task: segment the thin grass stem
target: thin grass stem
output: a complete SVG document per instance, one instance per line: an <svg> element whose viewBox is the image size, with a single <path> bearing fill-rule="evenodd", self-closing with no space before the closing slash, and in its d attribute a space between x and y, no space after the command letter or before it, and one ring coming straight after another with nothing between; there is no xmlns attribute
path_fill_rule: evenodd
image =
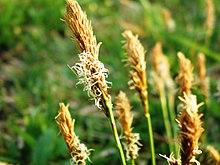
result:
<svg viewBox="0 0 220 165"><path fill-rule="evenodd" d="M145 115L146 119L147 117L148 129L150 141L151 154L152 160L152 165L156 165L155 153L154 144L153 133L152 129L151 120L150 113L146 113Z"/></svg>
<svg viewBox="0 0 220 165"><path fill-rule="evenodd" d="M104 98L105 102L107 110L106 110L109 115L108 117L109 123L112 129L114 137L116 144L117 147L120 155L122 165L126 165L125 157L124 154L123 150L119 137L117 130L117 129L113 113L112 108L112 104L110 99L105 97ZM103 96L105 96L104 94Z"/></svg>
<svg viewBox="0 0 220 165"><path fill-rule="evenodd" d="M171 128L174 128L172 129L173 131L173 140L174 138L176 142L178 136L177 133L176 117L176 115L174 107L174 93L171 89L171 91L168 91L168 100L169 112L171 120ZM175 153L176 157L178 154L178 150L180 149L180 145L177 143L174 144Z"/></svg>
<svg viewBox="0 0 220 165"><path fill-rule="evenodd" d="M167 107L166 98L164 88L162 89L160 89L159 92L161 104L162 111L164 120L164 123L168 139L168 142L170 153L174 152L174 148L172 142L172 135L170 122L169 120Z"/></svg>
<svg viewBox="0 0 220 165"><path fill-rule="evenodd" d="M135 159L131 159L131 165L135 165Z"/></svg>

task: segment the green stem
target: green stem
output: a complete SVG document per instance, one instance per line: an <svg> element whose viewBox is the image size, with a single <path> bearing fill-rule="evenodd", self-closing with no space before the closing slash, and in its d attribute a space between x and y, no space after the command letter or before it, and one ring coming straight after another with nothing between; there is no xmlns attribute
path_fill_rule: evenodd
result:
<svg viewBox="0 0 220 165"><path fill-rule="evenodd" d="M171 120L171 126L173 129L173 140L174 138L176 142L176 140L178 135L177 134L177 126L175 118L176 120L176 114L174 108L174 93L173 89L169 89L168 93L168 97L169 111L170 116ZM179 145L180 144L176 143L174 144L175 154L177 157L178 155L178 151Z"/></svg>
<svg viewBox="0 0 220 165"><path fill-rule="evenodd" d="M135 159L131 159L131 165L135 165Z"/></svg>
<svg viewBox="0 0 220 165"><path fill-rule="evenodd" d="M168 116L168 112L167 108L166 99L164 88L160 89L159 88L159 92L161 104L162 110L164 121L166 131L168 139L168 142L170 153L174 151L173 149L172 140L172 135L170 123Z"/></svg>
<svg viewBox="0 0 220 165"><path fill-rule="evenodd" d="M146 119L147 117L148 127L150 142L151 153L152 161L152 165L156 165L155 153L154 146L153 132L152 129L151 120L150 113L149 112L145 114Z"/></svg>
<svg viewBox="0 0 220 165"><path fill-rule="evenodd" d="M112 129L115 141L119 152L122 164L122 165L126 165L125 157L124 154L122 146L120 141L119 138L116 126L114 117L112 109L112 104L110 99L106 98L104 98L105 100L107 111L109 116L108 117L110 125Z"/></svg>

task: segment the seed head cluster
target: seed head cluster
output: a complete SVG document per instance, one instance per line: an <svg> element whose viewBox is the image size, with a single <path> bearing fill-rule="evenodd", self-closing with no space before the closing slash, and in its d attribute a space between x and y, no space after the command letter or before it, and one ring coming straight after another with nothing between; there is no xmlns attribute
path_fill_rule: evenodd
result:
<svg viewBox="0 0 220 165"><path fill-rule="evenodd" d="M124 145L126 152L126 156L127 160L134 159L136 159L138 156L138 152L140 149L141 143L139 142L140 138L140 137L139 133L132 133L132 129L131 127L133 119L133 115L131 112L131 108L130 103L125 93L121 91L120 92L116 101L116 105L115 107L117 115L121 125L126 143L124 143Z"/></svg>
<svg viewBox="0 0 220 165"><path fill-rule="evenodd" d="M198 109L202 104L203 103L197 104L197 100L195 95L190 94L192 95L187 96L184 92L184 96L179 98L183 103L184 105L181 113L178 117L178 122L180 130L181 151L180 154L181 154L181 158L182 164L188 164L193 163L193 162L198 164L199 163L195 158L195 156L201 153L201 150L199 150L199 139L204 129L202 126L201 116L202 118L203 114L198 114Z"/></svg>
<svg viewBox="0 0 220 165"><path fill-rule="evenodd" d="M66 143L71 153L72 159L73 164L80 165L85 165L86 163L86 159L89 159L90 151L92 150L88 150L86 146L82 143L80 143L80 141L78 137L76 135L74 131L74 126L75 120L71 118L71 116L68 109L69 105L66 106L62 103L60 103L60 108L59 113L55 118L56 122L60 129L60 131L64 137Z"/></svg>

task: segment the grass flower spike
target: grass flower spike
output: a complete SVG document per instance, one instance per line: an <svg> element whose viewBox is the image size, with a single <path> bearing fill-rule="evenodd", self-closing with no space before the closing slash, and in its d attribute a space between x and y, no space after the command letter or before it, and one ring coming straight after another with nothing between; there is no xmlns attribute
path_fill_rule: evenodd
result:
<svg viewBox="0 0 220 165"><path fill-rule="evenodd" d="M178 122L180 129L180 133L181 149L182 147L180 154L181 154L181 158L182 164L187 165L189 165L194 162L195 163L199 164L199 163L195 158L195 156L201 153L201 150L199 150L198 142L201 135L204 130L202 126L202 123L201 118L204 114L198 114L198 108L202 105L201 103L197 105L197 100L195 95L189 95L189 96L184 93L184 96L179 98L183 103L184 104L183 109L181 113L178 118Z"/></svg>
<svg viewBox="0 0 220 165"><path fill-rule="evenodd" d="M206 75L205 59L205 55L203 53L199 53L198 56L198 63L199 67L198 65L199 71L199 84L202 90L202 91L206 98L206 102L208 102L209 94L209 80L207 76Z"/></svg>
<svg viewBox="0 0 220 165"><path fill-rule="evenodd" d="M193 74L193 66L190 61L190 60L185 57L183 53L180 52L176 55L178 55L179 61L179 65L180 69L179 74L176 79L180 86L182 95L184 94L182 93L186 93L187 97L188 96L191 94L191 90L193 79L194 81Z"/></svg>
<svg viewBox="0 0 220 165"><path fill-rule="evenodd" d="M75 64L71 69L78 74L79 80L78 84L84 84L84 90L87 91L89 96L95 100L95 105L104 112L109 121L109 123L112 129L117 147L120 155L121 160L123 165L126 165L126 163L121 143L120 142L112 110L112 105L111 98L107 90L109 87L110 82L107 82L106 79L108 75L107 73L108 71L104 66L98 59L100 43L97 44L96 38L93 34L92 26L91 25L91 21L87 19L87 16L85 12L83 12L80 6L76 0L67 0L67 5L66 10L65 21L68 26L71 30L74 38L76 38L78 44L81 50L81 52L79 55L80 62Z"/></svg>
<svg viewBox="0 0 220 165"><path fill-rule="evenodd" d="M66 10L65 21L67 25L71 30L73 33L73 38L76 38L78 44L82 52L90 52L91 54L94 58L98 58L99 48L99 47L101 43L97 44L96 38L93 33L93 30L91 25L91 21L87 19L87 17L86 13L82 10L80 6L76 0L67 0L67 4Z"/></svg>
<svg viewBox="0 0 220 165"><path fill-rule="evenodd" d="M80 63L77 63L72 67L76 72L79 77L79 80L78 84L83 84L84 86L84 90L88 91L88 95L94 99L95 101L95 105L100 109L108 116L109 116L108 112L106 111L106 107L105 102L103 97L108 98L110 99L110 95L108 95L107 88L109 87L108 84L112 84L110 82L106 81L106 79L108 75L103 63L101 63L98 59L94 58L90 52L83 52L79 55L80 61Z"/></svg>
<svg viewBox="0 0 220 165"><path fill-rule="evenodd" d="M131 127L133 119L133 115L131 112L131 107L128 99L125 93L121 91L120 92L116 101L116 105L115 107L118 118L122 127L123 132L126 143L124 144L126 152L126 156L127 160L133 159L131 160L133 160L137 158L138 156L139 146L141 146L140 141L139 143L140 137L139 133L132 133L132 129Z"/></svg>
<svg viewBox="0 0 220 165"><path fill-rule="evenodd" d="M73 0L68 0L67 3L65 19L66 23L69 27L73 33L81 50L81 52L79 55L80 63L77 63L72 67L76 72L79 77L79 81L78 84L84 84L84 90L88 91L88 95L92 97L95 101L95 105L100 109L108 116L107 112L105 107L104 98L110 99L110 94L109 96L107 91L108 85L112 83L106 81L107 75L108 77L107 70L102 63L98 59L99 48L100 44L97 44L96 38L93 34L91 23L87 18L86 12L83 12L80 6L77 1Z"/></svg>
<svg viewBox="0 0 220 165"><path fill-rule="evenodd" d="M147 79L146 69L145 52L144 48L138 39L138 35L134 36L131 31L126 31L122 33L123 37L126 39L124 48L127 52L128 56L127 57L127 63L130 67L131 68L129 72L131 79L131 81L129 81L130 88L132 89L136 89L138 91L145 113L145 117L147 118L149 137L150 141L151 151L152 165L156 165L155 153L154 148L154 143L152 127L151 123L151 119L149 111L148 102L147 84L146 77Z"/></svg>
<svg viewBox="0 0 220 165"><path fill-rule="evenodd" d="M128 55L127 62L133 69L134 70L131 69L129 73L131 78L131 81L129 81L130 88L132 89L136 89L139 93L141 98L142 104L143 104L145 108L145 112L148 113L148 105L146 101L147 99L147 90L146 73L146 69L145 52L144 47L143 47L138 39L138 35L134 36L131 31L126 31L122 34L125 39L126 39L126 43L124 47L125 50L126 48Z"/></svg>
<svg viewBox="0 0 220 165"><path fill-rule="evenodd" d="M84 144L80 142L79 138L77 137L74 131L74 126L75 120L71 118L71 116L68 109L69 105L66 106L62 103L60 103L60 108L59 113L55 118L56 122L60 129L60 131L64 137L64 138L69 149L71 153L73 163L77 165L84 165L86 164L86 160L89 159L90 152Z"/></svg>

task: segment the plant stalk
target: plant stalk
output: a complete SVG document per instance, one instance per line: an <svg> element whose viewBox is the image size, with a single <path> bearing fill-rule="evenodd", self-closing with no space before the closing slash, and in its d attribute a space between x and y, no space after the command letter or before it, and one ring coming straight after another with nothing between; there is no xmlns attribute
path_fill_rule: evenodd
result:
<svg viewBox="0 0 220 165"><path fill-rule="evenodd" d="M135 159L131 159L131 165L135 165Z"/></svg>
<svg viewBox="0 0 220 165"><path fill-rule="evenodd" d="M141 98L142 102L142 103L144 107L145 113L145 117L147 118L148 128L150 143L151 155L152 161L152 165L156 165L155 153L154 144L153 133L152 128L151 119L149 111L148 100L147 91L144 95L143 93L141 94L146 96Z"/></svg>
<svg viewBox="0 0 220 165"><path fill-rule="evenodd" d="M170 123L168 115L167 105L166 102L166 98L164 88L160 88L159 91L160 98L162 111L164 120L164 123L168 139L168 142L170 153L174 152L173 144L171 143L173 143L172 140L172 135Z"/></svg>
<svg viewBox="0 0 220 165"><path fill-rule="evenodd" d="M126 165L126 164L125 158L122 146L120 141L119 138L117 130L115 121L112 109L112 104L110 99L105 97L104 98L107 110L105 111L107 111L109 116L108 117L109 122L112 129L115 141L120 155L122 165Z"/></svg>
<svg viewBox="0 0 220 165"><path fill-rule="evenodd" d="M153 132L152 129L151 120L150 113L145 113L145 117L147 118L148 128L149 135L150 141L151 154L152 160L152 165L156 165L155 153L154 146Z"/></svg>

